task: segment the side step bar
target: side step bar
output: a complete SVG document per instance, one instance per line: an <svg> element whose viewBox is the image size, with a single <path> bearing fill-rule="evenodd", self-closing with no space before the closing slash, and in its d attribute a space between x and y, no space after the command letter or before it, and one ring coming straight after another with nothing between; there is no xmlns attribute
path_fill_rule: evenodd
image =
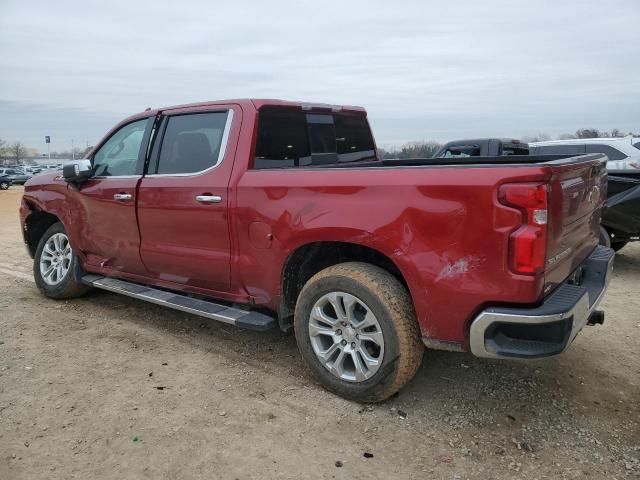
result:
<svg viewBox="0 0 640 480"><path fill-rule="evenodd" d="M82 283L97 288L121 294L152 303L230 324L242 328L261 331L268 330L276 326L276 320L272 317L258 312L239 309L187 296L113 278L96 275L88 274L81 278Z"/></svg>

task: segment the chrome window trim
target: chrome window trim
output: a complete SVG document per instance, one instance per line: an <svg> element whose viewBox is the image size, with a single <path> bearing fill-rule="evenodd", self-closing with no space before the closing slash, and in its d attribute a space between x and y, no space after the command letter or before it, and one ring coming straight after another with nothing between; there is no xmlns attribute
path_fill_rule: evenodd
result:
<svg viewBox="0 0 640 480"><path fill-rule="evenodd" d="M143 176L141 175L121 175L119 176L93 176L88 180L97 179L121 179L136 178L140 178Z"/></svg>
<svg viewBox="0 0 640 480"><path fill-rule="evenodd" d="M197 172L164 174L153 173L149 173L144 177L189 177L202 175L218 167L222 162L226 153L231 126L233 118L233 109L230 108L216 111L190 112L179 115L201 114L206 113L218 113L225 112L227 113L227 117L220 145L220 149L218 157L215 163L211 166L203 170ZM162 145L160 145L160 152L162 148ZM166 116L169 118L172 116Z"/></svg>

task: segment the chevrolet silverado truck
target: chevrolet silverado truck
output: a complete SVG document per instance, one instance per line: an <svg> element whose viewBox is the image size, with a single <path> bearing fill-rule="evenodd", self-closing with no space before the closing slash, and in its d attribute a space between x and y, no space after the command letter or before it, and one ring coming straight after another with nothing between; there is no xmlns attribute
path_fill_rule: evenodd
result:
<svg viewBox="0 0 640 480"><path fill-rule="evenodd" d="M201 103L144 111L121 122L83 159L54 172L39 175L28 181L19 211L26 245L34 261L35 282L44 295L54 299L68 299L98 288L249 329L293 331L304 362L326 388L347 398L368 402L384 400L412 379L421 363L424 347L469 352L479 357L521 359L548 357L564 351L586 324L602 323L604 313L596 309L612 272L613 250L598 245L600 218L607 187L605 155L441 158L429 163L378 159L374 140L363 108L252 99Z"/></svg>

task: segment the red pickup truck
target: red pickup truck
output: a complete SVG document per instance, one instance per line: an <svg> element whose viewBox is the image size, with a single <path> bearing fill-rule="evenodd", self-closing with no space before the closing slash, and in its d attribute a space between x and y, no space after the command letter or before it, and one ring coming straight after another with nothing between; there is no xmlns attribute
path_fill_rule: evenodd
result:
<svg viewBox="0 0 640 480"><path fill-rule="evenodd" d="M50 298L70 298L100 288L246 328L293 330L302 356L312 372L331 391L359 401L379 401L396 392L413 377L421 362L424 347L469 352L484 358L540 358L563 352L585 324L602 323L603 313L596 308L606 288L612 267L613 250L598 246L600 216L608 185L604 155L441 158L428 163L380 159L363 108L266 100L235 100L201 103L146 111L128 118L113 128L85 159L65 166L62 173L39 174L27 183L20 210L25 242L34 260L34 276L39 289Z"/></svg>

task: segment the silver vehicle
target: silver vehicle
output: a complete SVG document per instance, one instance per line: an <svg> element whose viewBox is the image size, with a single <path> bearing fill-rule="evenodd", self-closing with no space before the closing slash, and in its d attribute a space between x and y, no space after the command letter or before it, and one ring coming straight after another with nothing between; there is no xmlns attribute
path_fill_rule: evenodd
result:
<svg viewBox="0 0 640 480"><path fill-rule="evenodd" d="M13 184L23 184L33 176L33 175L26 173L22 169L18 168L0 168L0 176L7 176L11 180Z"/></svg>
<svg viewBox="0 0 640 480"><path fill-rule="evenodd" d="M529 143L530 154L534 155L557 154L568 154L575 155L593 153L603 153L607 155L609 159L607 163L607 170L611 173L631 175L636 175L640 176L640 137L627 136L622 138L602 138L572 139Z"/></svg>

